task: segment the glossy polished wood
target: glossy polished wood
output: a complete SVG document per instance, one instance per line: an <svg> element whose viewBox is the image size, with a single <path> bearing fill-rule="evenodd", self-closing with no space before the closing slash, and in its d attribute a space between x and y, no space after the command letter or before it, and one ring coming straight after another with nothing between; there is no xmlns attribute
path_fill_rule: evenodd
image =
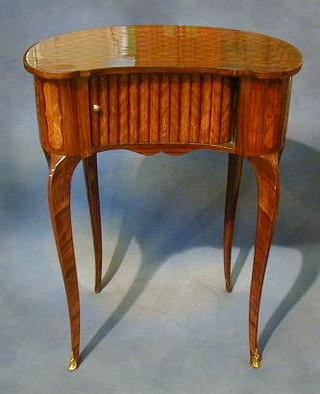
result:
<svg viewBox="0 0 320 394"><path fill-rule="evenodd" d="M66 291L70 319L71 335L72 353L76 363L79 364L80 358L80 306L78 282L72 232L70 209L70 193L72 174L80 159L75 157L68 156L47 155L49 168L49 177L48 188L49 206L54 234Z"/></svg>
<svg viewBox="0 0 320 394"><path fill-rule="evenodd" d="M236 210L238 198L241 179L243 161L243 157L235 154L229 154L228 176L226 196L225 210L224 227L224 267L226 288L227 292L232 292L231 267L231 258L233 235L234 231Z"/></svg>
<svg viewBox="0 0 320 394"><path fill-rule="evenodd" d="M230 144L232 139L231 130L231 115L233 103L232 83L230 78L218 76L191 74L134 74L130 76L126 75L110 75L91 79L90 83L91 101L91 107L99 102L100 111L95 112L92 116L92 144L94 148L130 143L137 144L141 143L152 144L159 143L175 144L179 143L210 144Z"/></svg>
<svg viewBox="0 0 320 394"><path fill-rule="evenodd" d="M41 142L44 150L55 154L87 157L97 152L109 149L127 149L148 154L164 151L186 152L197 148L222 150L247 156L274 153L283 148L287 124L288 107L290 97L291 77L278 79L265 80L253 78L232 78L203 74L196 75L172 73L174 74L133 74L129 76L116 75L88 78L74 78L59 80L35 79ZM93 105L99 104L100 112L93 111Z"/></svg>
<svg viewBox="0 0 320 394"><path fill-rule="evenodd" d="M279 159L285 142L292 77L302 67L302 57L298 50L286 42L259 34L216 28L181 26L130 26L94 29L66 34L44 40L31 47L25 54L24 63L27 70L34 74L41 145L48 159L50 169L49 182L49 206L68 300L71 329L72 355L70 369L75 369L79 363L80 333L79 296L70 217L70 186L73 170L79 161L83 160L94 243L96 271L95 291L101 291L102 253L101 221L96 153L112 149L126 149L147 155L158 153L181 154L197 149L212 149L230 153L225 213L224 244L224 265L227 291L231 291L231 253L237 201L239 190L243 157L247 157L256 171L258 186L258 219L249 310L250 361L254 367L260 367L261 355L258 346L258 323L262 286L277 215L279 199Z"/></svg>
<svg viewBox="0 0 320 394"><path fill-rule="evenodd" d="M87 158L83 159L83 163L84 173L87 191L87 195L90 214L94 248L95 262L95 292L98 293L101 291L102 265L102 239L101 220L100 205L99 190L98 181L97 158L95 154Z"/></svg>
<svg viewBox="0 0 320 394"><path fill-rule="evenodd" d="M259 313L263 282L267 264L269 252L275 227L278 210L280 189L279 168L279 163L281 152L265 156L253 156L248 158L255 170L258 184L258 218L256 234L255 248L249 307L249 334L251 361L252 365L256 367L260 367L261 354L258 348L258 329Z"/></svg>
<svg viewBox="0 0 320 394"><path fill-rule="evenodd" d="M189 26L124 26L99 28L68 33L43 40L30 48L25 55L25 67L35 75L47 78L65 78L79 76L89 77L98 74L141 73L156 72L160 73L177 72L187 70L192 73L206 73L231 76L248 76L262 78L276 78L293 75L301 69L302 59L300 52L292 45L279 39L255 33L220 28Z"/></svg>

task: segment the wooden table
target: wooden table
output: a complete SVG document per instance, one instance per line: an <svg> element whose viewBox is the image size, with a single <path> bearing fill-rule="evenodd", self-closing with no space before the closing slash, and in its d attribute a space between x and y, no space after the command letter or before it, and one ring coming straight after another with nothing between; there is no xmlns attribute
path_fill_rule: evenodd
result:
<svg viewBox="0 0 320 394"><path fill-rule="evenodd" d="M72 350L69 370L76 369L80 361L80 309L78 284L70 215L70 188L73 171L79 162L83 161L91 219L94 243L96 276L95 291L101 291L102 244L96 152L114 149L127 149L147 155L163 152L170 154L181 154L197 149L211 149L227 152L229 157L224 236L224 263L226 288L229 293L232 289L230 268L234 222L243 158L247 158L254 167L258 185L258 217L249 310L250 359L252 366L258 368L262 362L257 340L259 312L263 281L276 220L279 198L279 162L285 139L292 76L302 67L302 56L295 47L281 40L260 34L217 28L182 26L129 26L100 28L69 33L46 39L30 47L24 58L25 68L35 76L35 88L41 143L49 164L49 206L66 292L70 317Z"/></svg>

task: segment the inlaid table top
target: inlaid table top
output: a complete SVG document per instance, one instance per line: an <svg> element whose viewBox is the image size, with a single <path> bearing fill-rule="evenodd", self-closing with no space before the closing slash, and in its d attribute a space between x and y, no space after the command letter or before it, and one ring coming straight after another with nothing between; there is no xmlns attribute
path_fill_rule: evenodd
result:
<svg viewBox="0 0 320 394"><path fill-rule="evenodd" d="M136 26L106 27L79 31L60 35L46 39L32 46L25 55L25 65L28 70L38 76L54 78L65 78L78 75L85 76L104 73L125 73L136 72L167 72L171 70L177 72L187 70L191 72L211 73L232 76L253 76L259 78L276 78L293 75L302 67L302 58L300 52L292 45L279 39L260 34L236 30L208 27L180 26Z"/></svg>

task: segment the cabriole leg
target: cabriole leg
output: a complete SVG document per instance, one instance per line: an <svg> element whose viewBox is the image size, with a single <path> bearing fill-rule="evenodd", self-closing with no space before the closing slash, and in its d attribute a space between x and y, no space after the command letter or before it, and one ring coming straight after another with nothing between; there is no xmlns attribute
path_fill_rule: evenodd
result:
<svg viewBox="0 0 320 394"><path fill-rule="evenodd" d="M76 266L73 242L70 211L70 197L71 181L73 172L80 159L76 157L72 157L46 154L49 166L49 177L48 188L49 206L54 234L62 272L66 293L68 305L71 331L71 353L69 369L71 371L78 367L80 359L80 305L78 284Z"/></svg>
<svg viewBox="0 0 320 394"><path fill-rule="evenodd" d="M225 208L224 231L224 268L226 288L227 293L232 291L231 270L231 256L234 228L236 209L241 178L242 170L243 159L241 156L234 154L229 154L228 175L226 198Z"/></svg>
<svg viewBox="0 0 320 394"><path fill-rule="evenodd" d="M98 181L97 162L97 158L96 154L95 154L87 158L83 159L83 165L86 184L87 192L88 203L90 212L92 232L94 248L95 260L95 292L98 293L101 291L102 263L102 242L101 219L100 209L99 190Z"/></svg>
<svg viewBox="0 0 320 394"><path fill-rule="evenodd" d="M250 357L251 365L256 368L259 368L261 364L261 354L258 347L258 331L259 313L262 289L265 272L270 248L275 227L278 209L280 188L279 171L279 165L280 155L279 153L262 156L250 157L248 158L254 168L256 174L258 186L258 208L257 227L254 258L249 307L249 327Z"/></svg>

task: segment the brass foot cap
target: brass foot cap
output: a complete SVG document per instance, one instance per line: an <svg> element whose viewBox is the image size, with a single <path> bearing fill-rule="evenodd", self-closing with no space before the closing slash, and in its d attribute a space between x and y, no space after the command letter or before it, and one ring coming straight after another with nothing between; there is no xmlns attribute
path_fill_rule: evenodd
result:
<svg viewBox="0 0 320 394"><path fill-rule="evenodd" d="M74 357L73 353L71 353L69 366L68 369L69 371L73 371L77 369L78 365L78 364Z"/></svg>
<svg viewBox="0 0 320 394"><path fill-rule="evenodd" d="M252 367L257 368L257 369L261 367L261 360L262 358L261 353L260 355L258 351L253 352L255 353L251 353L250 361L250 365L251 363Z"/></svg>

